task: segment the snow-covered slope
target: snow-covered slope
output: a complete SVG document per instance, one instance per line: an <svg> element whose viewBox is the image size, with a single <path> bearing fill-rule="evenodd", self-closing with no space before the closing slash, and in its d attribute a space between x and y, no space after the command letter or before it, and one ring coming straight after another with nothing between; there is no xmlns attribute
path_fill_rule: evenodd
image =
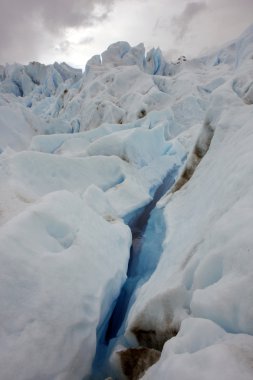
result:
<svg viewBox="0 0 253 380"><path fill-rule="evenodd" d="M46 196L33 206L5 225L1 232L1 339L1 379L34 379L42 378L53 379L80 379L89 372L96 347L96 332L102 324L108 312L108 306L117 295L119 288L125 279L128 257L128 248L131 241L129 230L119 221L110 224L101 216L94 212L87 201L67 191L59 191Z"/></svg>
<svg viewBox="0 0 253 380"><path fill-rule="evenodd" d="M252 364L253 340L253 243L252 234L253 186L252 177L253 169L252 151L253 143L252 124L253 110L250 96L253 77L252 64L253 31L251 27L240 39L222 50L224 61L213 67L207 67L211 74L226 70L226 81L211 94L208 106L203 123L210 126L214 132L210 147L189 181L177 191L164 197L158 206L163 208L166 227L166 237L163 244L163 252L157 267L152 276L136 293L136 299L132 307L128 318L126 335L131 342L133 334L140 345L160 350L163 346L161 358L145 375L145 379L159 378L182 379L251 379L253 375ZM231 55L232 46L237 46Z"/></svg>
<svg viewBox="0 0 253 380"><path fill-rule="evenodd" d="M158 48L146 53L142 44L132 48L126 41L113 44L100 56L91 57L83 74L65 64L43 65L33 62L26 66L16 65L0 66L0 225L0 299L1 303L0 378L4 380L60 380L103 379L107 377L137 379L143 376L147 379L251 379L253 355L253 253L252 226L253 190L252 167L253 73L252 64L253 30L251 26L243 35L217 52L191 61L181 59L176 63L167 63ZM138 253L137 257L130 256L131 235L128 225L132 228L134 252ZM156 201L174 181L173 186L152 211Z"/></svg>

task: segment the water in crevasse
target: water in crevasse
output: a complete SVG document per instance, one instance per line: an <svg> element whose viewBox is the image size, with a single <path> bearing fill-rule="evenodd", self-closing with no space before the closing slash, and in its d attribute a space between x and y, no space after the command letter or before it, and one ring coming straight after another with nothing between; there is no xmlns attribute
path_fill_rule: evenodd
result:
<svg viewBox="0 0 253 380"><path fill-rule="evenodd" d="M90 379L95 380L104 379L102 368L105 364L108 348L110 341L124 334L126 318L130 308L134 300L134 294L136 289L149 279L156 267L162 252L162 245L165 235L165 224L163 214L163 209L155 207L160 198L169 190L174 183L179 169L176 165L173 169L168 172L162 183L156 190L152 201L139 213L137 217L132 219L129 223L132 233L132 243L129 262L128 266L127 279L121 290L120 294L111 309L110 314L98 333L98 342L96 357L93 364L93 373Z"/></svg>

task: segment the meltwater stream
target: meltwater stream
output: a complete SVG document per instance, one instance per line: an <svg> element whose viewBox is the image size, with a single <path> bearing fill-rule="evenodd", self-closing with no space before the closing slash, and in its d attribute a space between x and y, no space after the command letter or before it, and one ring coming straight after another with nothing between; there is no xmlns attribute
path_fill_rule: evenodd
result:
<svg viewBox="0 0 253 380"><path fill-rule="evenodd" d="M132 221L128 223L132 233L132 243L126 281L121 290L120 294L108 319L107 326L103 326L103 331L100 335L100 340L98 343L96 357L93 364L93 374L89 379L104 379L102 367L106 364L107 349L111 341L118 336L122 336L124 333L126 317L133 302L133 295L137 287L147 281L155 269L162 252L162 245L165 233L165 229L163 215L163 210L155 207L160 198L170 189L175 182L179 168L178 166L174 166L167 174L162 183L156 190L154 194L153 199L148 205L143 208L136 218L132 218Z"/></svg>
<svg viewBox="0 0 253 380"><path fill-rule="evenodd" d="M129 224L132 234L132 245L130 253L130 257L128 266L127 279L118 298L109 323L105 339L106 343L116 336L125 318L131 297L139 281L144 282L151 274L154 270L159 259L160 253L157 249L154 252L153 257L145 257L144 259L140 256L143 246L149 235L145 238L145 233L152 210L155 208L156 204L160 199L170 188L174 183L178 168L176 167L169 171L161 184L157 189L151 202L144 208L142 212L136 220ZM162 244L163 240L161 233L165 230L162 228L157 231L155 242L148 242L152 245ZM160 219L158 223L162 223L161 217L162 210L156 210L156 219ZM146 266L140 263L144 260L146 261ZM151 228L153 227L151 222ZM153 247L154 249L158 247Z"/></svg>

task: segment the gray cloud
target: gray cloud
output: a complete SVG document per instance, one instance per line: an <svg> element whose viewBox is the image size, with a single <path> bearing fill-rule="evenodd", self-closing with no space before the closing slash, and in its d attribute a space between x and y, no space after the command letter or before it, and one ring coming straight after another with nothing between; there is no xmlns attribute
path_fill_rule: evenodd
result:
<svg viewBox="0 0 253 380"><path fill-rule="evenodd" d="M86 36L88 37L85 37L79 41L78 45L87 45L93 42L94 40L95 39L91 36Z"/></svg>
<svg viewBox="0 0 253 380"><path fill-rule="evenodd" d="M112 9L115 0L21 0L9 0L1 2L0 21L0 62L4 63L8 61L21 61L35 59L39 59L39 52L47 47L52 46L52 40L61 36L66 28L88 27L105 20ZM69 46L63 40L60 50L67 51Z"/></svg>
<svg viewBox="0 0 253 380"><path fill-rule="evenodd" d="M183 11L180 15L173 18L172 23L176 28L177 30L177 39L182 39L189 29L191 23L196 16L201 13L207 9L207 6L205 2L199 1L201 2L192 2L188 3Z"/></svg>
<svg viewBox="0 0 253 380"><path fill-rule="evenodd" d="M97 54L106 49L108 45L119 40L128 40L132 45L144 41L147 48L159 46L172 57L178 53L193 57L205 49L212 48L236 37L252 22L253 6L253 0L109 0L0 0L0 64L16 62L25 63L36 60L48 63L57 60L64 60L73 64L83 65L93 54ZM67 28L72 28L76 33L70 33Z"/></svg>
<svg viewBox="0 0 253 380"><path fill-rule="evenodd" d="M69 53L71 50L71 48L78 48L83 45L88 45L94 41L94 38L90 36L88 36L83 38L77 43L72 43L68 40L63 40L58 43L55 47L55 50L59 52L65 54L63 53L69 54Z"/></svg>
<svg viewBox="0 0 253 380"><path fill-rule="evenodd" d="M55 48L55 50L63 53L67 53L68 52L70 47L71 47L71 45L70 41L66 40L64 40L60 42Z"/></svg>

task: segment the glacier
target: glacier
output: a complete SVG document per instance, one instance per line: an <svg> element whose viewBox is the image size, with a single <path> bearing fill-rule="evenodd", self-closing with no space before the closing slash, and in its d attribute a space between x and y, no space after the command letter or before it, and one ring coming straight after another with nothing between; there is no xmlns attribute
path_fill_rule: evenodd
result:
<svg viewBox="0 0 253 380"><path fill-rule="evenodd" d="M0 378L4 380L57 380L186 379L251 380L253 375L253 241L252 237L253 181L253 129L253 25L240 36L210 54L189 60L182 56L177 62L167 62L159 48L146 52L143 43L133 47L123 41L110 45L105 52L89 59L83 72L64 63L49 65L32 62L27 65L16 64L0 66L0 290Z"/></svg>

